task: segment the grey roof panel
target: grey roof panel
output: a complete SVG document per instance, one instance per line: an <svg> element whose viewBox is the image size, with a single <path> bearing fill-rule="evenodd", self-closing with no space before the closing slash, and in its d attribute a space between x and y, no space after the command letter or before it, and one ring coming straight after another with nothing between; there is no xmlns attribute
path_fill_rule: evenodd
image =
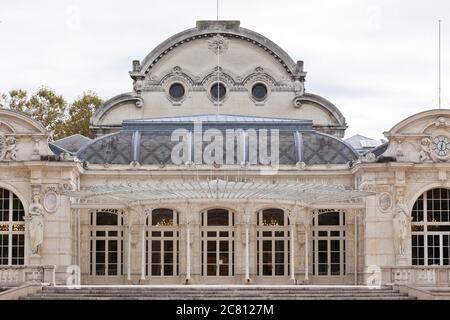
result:
<svg viewBox="0 0 450 320"><path fill-rule="evenodd" d="M130 164L134 159L143 164L172 164L171 153L178 141L171 141L171 132L163 131L142 132L132 131L121 131L97 139L79 151L76 156L80 159L95 164ZM298 162L304 162L309 165L316 164L345 164L358 158L358 153L347 143L336 137L312 131L282 131L279 136L279 164L294 165ZM236 141L234 149L234 164L238 164L237 155L238 149ZM250 144L247 140L246 160L249 160ZM271 138L267 138L267 150L271 152ZM259 145L257 151L257 163L261 162ZM223 159L226 164L226 150L224 145ZM203 150L209 144L203 142Z"/></svg>
<svg viewBox="0 0 450 320"><path fill-rule="evenodd" d="M70 136L69 136L53 142L50 144L52 144L59 148L69 152L70 153L74 154L79 151L82 147L88 144L93 141L93 140L80 134L75 134Z"/></svg>

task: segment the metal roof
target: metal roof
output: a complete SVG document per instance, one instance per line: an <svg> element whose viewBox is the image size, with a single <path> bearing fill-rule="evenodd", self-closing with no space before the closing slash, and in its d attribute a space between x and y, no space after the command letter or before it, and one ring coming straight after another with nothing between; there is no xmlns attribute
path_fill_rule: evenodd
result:
<svg viewBox="0 0 450 320"><path fill-rule="evenodd" d="M130 120L125 120L122 124L143 123L183 123L202 122L225 123L299 123L297 124L313 123L309 120L298 119L280 118L265 117L251 116L229 115L223 114L207 114L205 115L186 116L168 117L153 118Z"/></svg>

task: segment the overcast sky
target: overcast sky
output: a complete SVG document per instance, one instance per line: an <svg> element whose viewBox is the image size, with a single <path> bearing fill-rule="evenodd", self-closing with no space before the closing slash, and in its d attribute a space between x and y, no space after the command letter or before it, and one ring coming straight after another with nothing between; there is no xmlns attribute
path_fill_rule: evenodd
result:
<svg viewBox="0 0 450 320"><path fill-rule="evenodd" d="M220 0L220 19L242 20L240 25L265 35L286 50L294 60L303 60L308 73L306 87L308 92L319 94L332 101L343 112L349 126L347 137L357 133L378 139L397 122L412 114L438 107L438 20L442 18L443 74L443 107L450 109L450 0ZM141 0L114 1L110 0L42 0L36 1L14 0L0 0L0 93L17 87L33 91L42 86L48 86L71 100L86 90L93 90L106 99L120 93L131 91L132 81L128 75L133 58L141 60L157 45L168 37L182 30L195 26L195 20L216 19L216 0L167 0L163 1Z"/></svg>

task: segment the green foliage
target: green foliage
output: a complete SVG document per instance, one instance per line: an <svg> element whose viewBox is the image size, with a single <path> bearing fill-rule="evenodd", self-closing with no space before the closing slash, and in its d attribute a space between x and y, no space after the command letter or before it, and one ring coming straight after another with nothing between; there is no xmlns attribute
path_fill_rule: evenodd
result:
<svg viewBox="0 0 450 320"><path fill-rule="evenodd" d="M53 138L56 140L64 137L64 123L66 119L66 113L67 103L61 95L58 95L50 89L46 88L41 88L31 97L27 104L28 112L32 117L48 129L54 132Z"/></svg>
<svg viewBox="0 0 450 320"><path fill-rule="evenodd" d="M72 103L69 108L69 121L65 124L64 129L65 136L69 136L77 133L87 137L93 137L90 131L89 127L89 123L90 119L95 111L103 102L103 101L96 93L89 91L83 93L83 95Z"/></svg>
<svg viewBox="0 0 450 320"><path fill-rule="evenodd" d="M7 94L2 94L0 97L0 107L2 108L6 108L22 112L25 112L27 105L28 99L28 95L26 90L12 90Z"/></svg>
<svg viewBox="0 0 450 320"><path fill-rule="evenodd" d="M53 139L57 140L77 133L90 137L92 136L89 129L89 122L91 117L95 111L103 102L97 94L90 91L84 92L82 96L69 105L64 98L48 88L42 87L30 97L26 90L12 90L7 93L0 94L0 108L5 108L25 113L40 123L49 130L53 130Z"/></svg>

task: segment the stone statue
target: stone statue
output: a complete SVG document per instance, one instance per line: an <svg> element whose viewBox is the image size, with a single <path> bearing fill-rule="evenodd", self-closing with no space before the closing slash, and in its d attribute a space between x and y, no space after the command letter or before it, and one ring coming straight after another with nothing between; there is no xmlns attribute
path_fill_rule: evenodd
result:
<svg viewBox="0 0 450 320"><path fill-rule="evenodd" d="M43 242L44 224L43 218L44 216L44 211L43 207L40 203L40 198L39 194L33 194L33 202L29 208L29 215L30 219L29 230L31 249L33 254L39 254L40 248Z"/></svg>
<svg viewBox="0 0 450 320"><path fill-rule="evenodd" d="M420 161L423 162L428 161L432 161L431 155L432 151L431 146L432 142L431 142L430 138L423 138L422 140L421 138L420 147L421 149L419 153L420 155Z"/></svg>
<svg viewBox="0 0 450 320"><path fill-rule="evenodd" d="M409 211L404 201L404 196L399 196L397 203L396 210L394 214L393 223L394 238L395 250L398 255L403 255L406 253L408 230L409 222L413 218L409 215Z"/></svg>
<svg viewBox="0 0 450 320"><path fill-rule="evenodd" d="M16 139L13 137L11 136L5 139L5 150L4 150L2 159L0 159L1 160L9 160L13 161L16 160Z"/></svg>

